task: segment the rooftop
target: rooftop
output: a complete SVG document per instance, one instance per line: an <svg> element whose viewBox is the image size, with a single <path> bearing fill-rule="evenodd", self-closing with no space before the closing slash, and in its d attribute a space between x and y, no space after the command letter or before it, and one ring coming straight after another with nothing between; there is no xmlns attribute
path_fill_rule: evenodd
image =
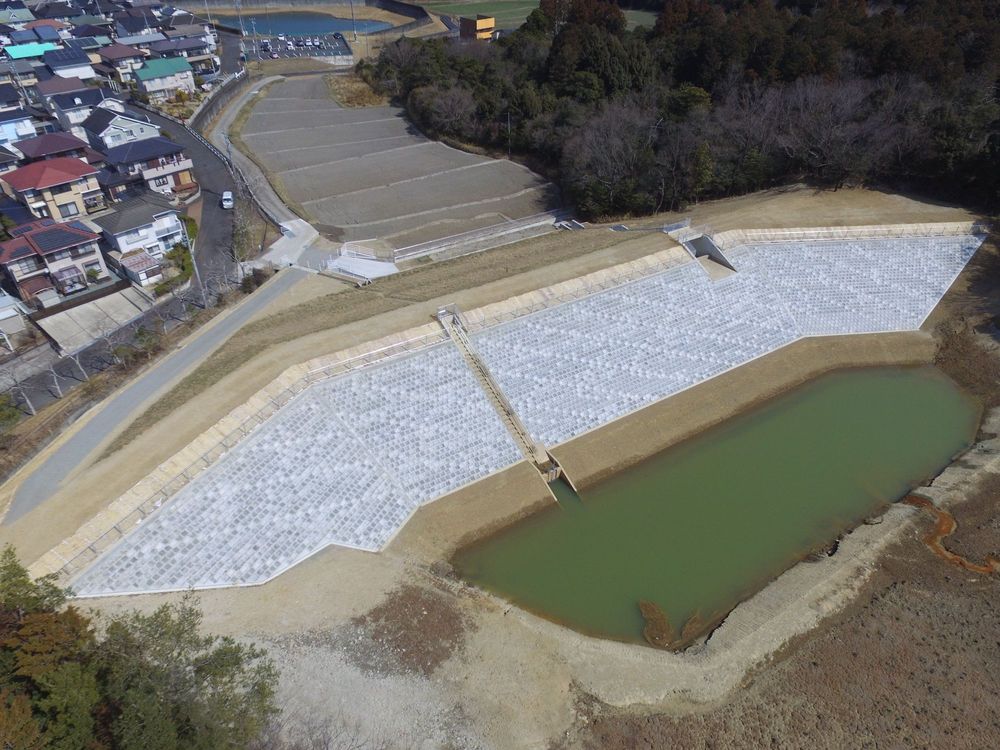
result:
<svg viewBox="0 0 1000 750"><path fill-rule="evenodd" d="M39 94L43 96L49 96L56 94L83 90L89 88L79 77L67 77L65 78L56 76L50 79L38 82L35 87Z"/></svg>
<svg viewBox="0 0 1000 750"><path fill-rule="evenodd" d="M54 70L58 68L89 66L90 60L86 53L80 49L71 47L61 49L51 50L44 53L43 57L44 63Z"/></svg>
<svg viewBox="0 0 1000 750"><path fill-rule="evenodd" d="M87 143L69 133L61 132L49 133L15 142L13 146L29 159L37 159L47 156L87 148Z"/></svg>
<svg viewBox="0 0 1000 750"><path fill-rule="evenodd" d="M176 58L163 58L147 60L145 64L135 72L140 81L145 81L168 76L187 71L192 71L190 64L183 58L178 57Z"/></svg>
<svg viewBox="0 0 1000 750"><path fill-rule="evenodd" d="M11 239L0 244L0 262L7 262L31 254L43 255L97 240L99 235L89 230L81 222L57 223L49 217L10 229Z"/></svg>
<svg viewBox="0 0 1000 750"><path fill-rule="evenodd" d="M4 50L9 59L15 60L28 58L41 57L48 51L56 50L57 46L49 41L42 43L35 43L19 44L6 47Z"/></svg>
<svg viewBox="0 0 1000 750"><path fill-rule="evenodd" d="M97 51L97 53L102 59L109 60L116 60L137 57L144 57L143 52L136 48L116 42Z"/></svg>
<svg viewBox="0 0 1000 750"><path fill-rule="evenodd" d="M53 159L34 162L5 174L0 178L16 190L21 191L33 189L41 189L74 181L90 175L96 175L98 170L92 166L78 159L70 157L58 157Z"/></svg>
<svg viewBox="0 0 1000 750"><path fill-rule="evenodd" d="M107 233L114 235L152 224L155 219L167 213L177 213L177 208L171 204L168 199L157 193L147 192L116 204L114 212L90 220Z"/></svg>
<svg viewBox="0 0 1000 750"><path fill-rule="evenodd" d="M183 147L161 136L152 138L142 139L111 148L105 151L106 160L111 165L127 164L179 153L183 152Z"/></svg>

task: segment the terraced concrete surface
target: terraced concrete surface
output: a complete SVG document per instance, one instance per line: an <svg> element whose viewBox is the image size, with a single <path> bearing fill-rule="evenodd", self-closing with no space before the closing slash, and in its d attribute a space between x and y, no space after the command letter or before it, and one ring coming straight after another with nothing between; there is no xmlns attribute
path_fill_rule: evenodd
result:
<svg viewBox="0 0 1000 750"><path fill-rule="evenodd" d="M406 120L401 109L388 106L346 110L331 100L322 76L289 79L272 86L265 98L259 102L242 130L242 138L256 157L283 186L288 197L303 207L313 224L340 240L384 239L399 248L559 208L558 191L553 185L526 168L511 161L491 159L459 151L424 137Z"/></svg>
<svg viewBox="0 0 1000 750"><path fill-rule="evenodd" d="M83 595L235 585L264 582L330 543L377 550L398 530L417 506L521 460L520 453L456 348L444 343L407 357L359 370L310 387L102 556L72 584ZM806 336L918 329L980 245L982 238L966 236L848 241L774 243L739 247L728 254L737 272L715 281L693 260L609 290L557 305L472 334L474 345L532 436L551 447Z"/></svg>

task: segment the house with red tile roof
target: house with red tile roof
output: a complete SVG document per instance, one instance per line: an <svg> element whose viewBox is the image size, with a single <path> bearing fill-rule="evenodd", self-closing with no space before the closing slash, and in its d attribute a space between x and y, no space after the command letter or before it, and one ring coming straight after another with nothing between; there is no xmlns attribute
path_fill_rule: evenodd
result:
<svg viewBox="0 0 1000 750"><path fill-rule="evenodd" d="M105 209L105 200L97 179L98 169L77 158L62 156L34 162L0 176L4 190L7 194L27 207L33 216L40 218L49 217L65 220Z"/></svg>
<svg viewBox="0 0 1000 750"><path fill-rule="evenodd" d="M64 296L84 290L91 284L105 280L110 276L99 248L99 235L91 231L80 222L59 223L47 218L10 229L11 239L0 243L0 266L13 283L22 299L39 307L46 307L61 302Z"/></svg>

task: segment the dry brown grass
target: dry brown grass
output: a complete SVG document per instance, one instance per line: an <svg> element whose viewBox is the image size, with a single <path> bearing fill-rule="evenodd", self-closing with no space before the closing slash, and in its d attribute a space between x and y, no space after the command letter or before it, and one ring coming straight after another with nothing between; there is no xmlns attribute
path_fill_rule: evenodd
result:
<svg viewBox="0 0 1000 750"><path fill-rule="evenodd" d="M353 108L381 106L388 103L388 99L374 91L367 83L354 73L347 74L326 74L324 79L330 91L331 97L344 107Z"/></svg>

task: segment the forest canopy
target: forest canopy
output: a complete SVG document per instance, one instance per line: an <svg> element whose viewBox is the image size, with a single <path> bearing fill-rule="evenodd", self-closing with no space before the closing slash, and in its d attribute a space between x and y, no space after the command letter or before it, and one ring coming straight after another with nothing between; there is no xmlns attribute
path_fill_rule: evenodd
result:
<svg viewBox="0 0 1000 750"><path fill-rule="evenodd" d="M782 183L802 180L834 188L847 184L878 184L993 209L1000 205L1000 5L992 0L919 0L889 4L852 0L665 0L654 28L628 29L620 7L604 0L543 0L522 27L489 45L450 39L403 40L385 47L375 62L358 65L367 82L404 104L415 123L434 137L513 153L558 180L567 199L586 217L617 216L680 208L701 198L734 195Z"/></svg>

